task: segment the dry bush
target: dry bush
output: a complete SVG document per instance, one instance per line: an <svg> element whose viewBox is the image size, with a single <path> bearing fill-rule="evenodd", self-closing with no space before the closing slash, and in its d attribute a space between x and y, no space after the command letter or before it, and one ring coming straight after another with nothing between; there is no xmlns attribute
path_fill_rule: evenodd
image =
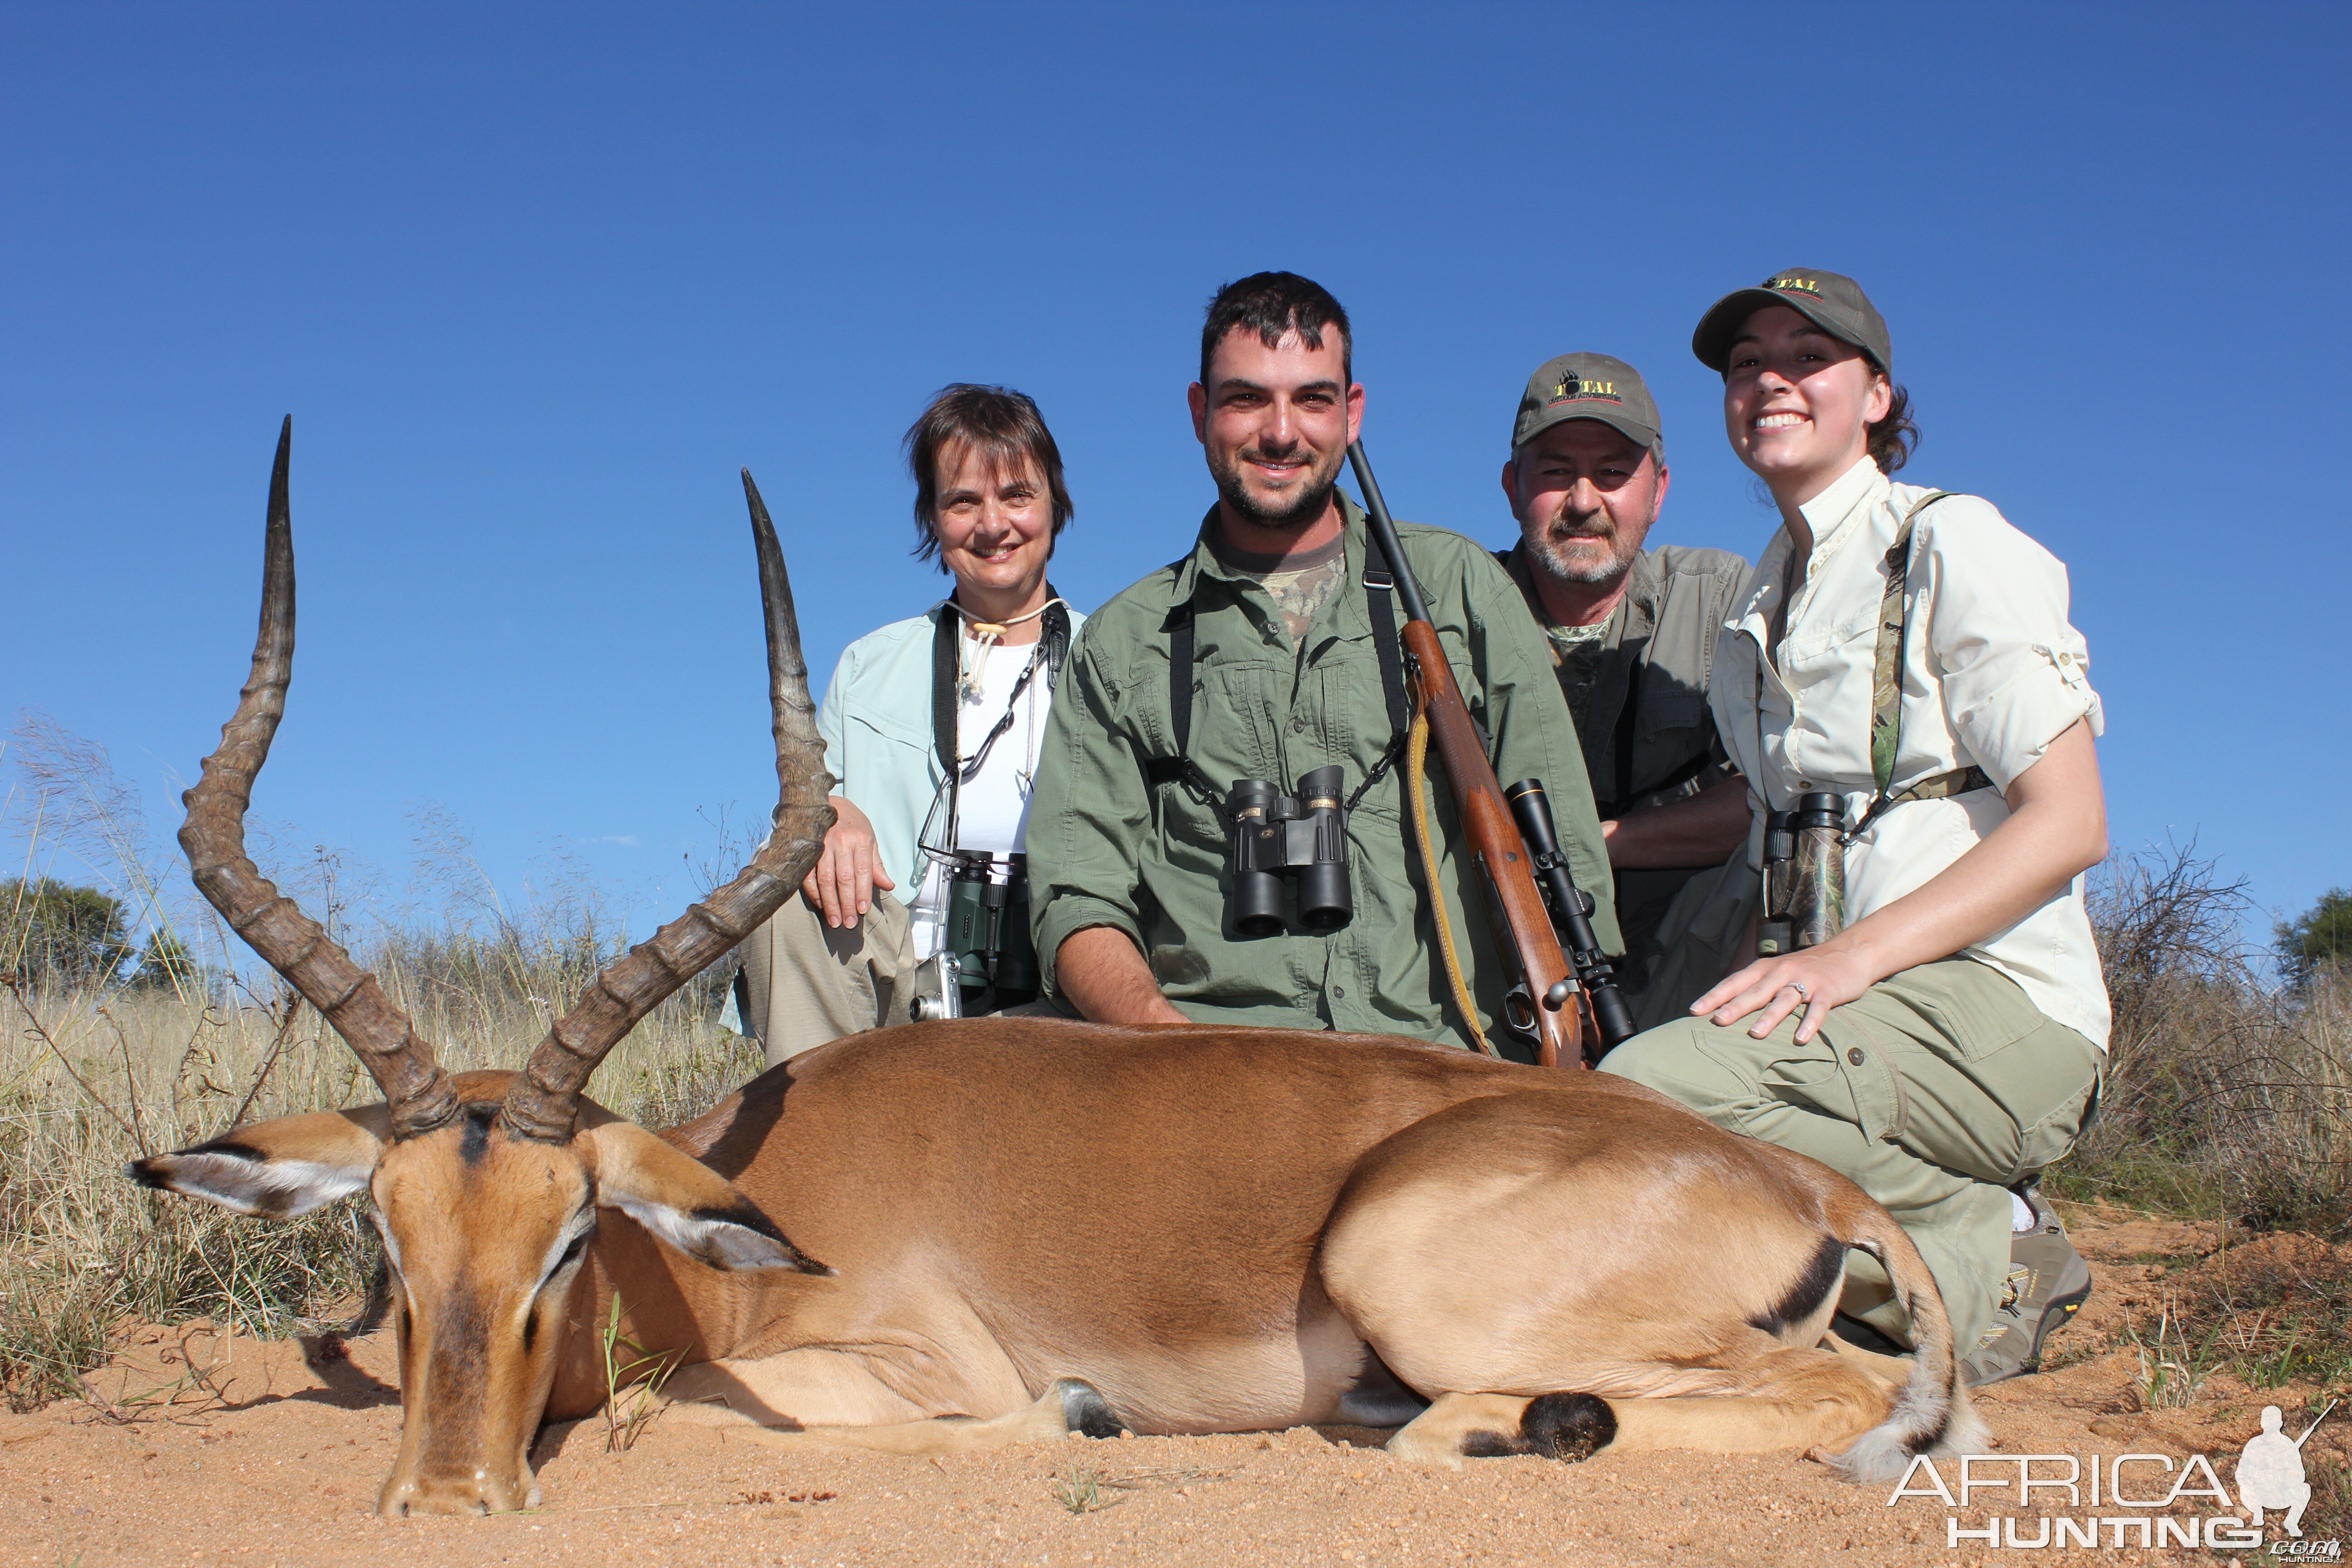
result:
<svg viewBox="0 0 2352 1568"><path fill-rule="evenodd" d="M2248 959L2242 932L2250 900L2190 844L2110 861L2094 879L2089 904L2114 1005L2114 1031L2101 1110L2071 1163L2051 1175L2052 1189L2074 1197L2100 1197L2169 1213L2235 1219L2257 1229L2340 1230L2352 1214L2352 978L2325 974L2300 990L2268 985Z"/></svg>

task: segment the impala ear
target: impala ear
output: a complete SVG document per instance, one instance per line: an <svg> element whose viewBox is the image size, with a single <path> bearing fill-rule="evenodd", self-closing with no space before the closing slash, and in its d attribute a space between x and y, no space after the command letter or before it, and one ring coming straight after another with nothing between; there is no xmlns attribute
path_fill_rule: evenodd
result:
<svg viewBox="0 0 2352 1568"><path fill-rule="evenodd" d="M582 1127L572 1142L596 1180L598 1204L617 1208L670 1245L712 1267L727 1270L788 1268L809 1274L830 1275L835 1271L801 1253L746 1196L719 1174L635 1123L616 1119Z"/></svg>
<svg viewBox="0 0 2352 1568"><path fill-rule="evenodd" d="M291 1219L365 1187L389 1138L388 1107L378 1104L347 1110L305 1114L238 1128L209 1142L187 1150L131 1162L126 1173L140 1184L205 1200L238 1214L270 1219Z"/></svg>

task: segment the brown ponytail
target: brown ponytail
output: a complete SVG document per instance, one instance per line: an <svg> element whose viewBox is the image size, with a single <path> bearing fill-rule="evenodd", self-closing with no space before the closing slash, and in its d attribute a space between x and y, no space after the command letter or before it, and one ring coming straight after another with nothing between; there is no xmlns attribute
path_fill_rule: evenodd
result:
<svg viewBox="0 0 2352 1568"><path fill-rule="evenodd" d="M1910 416L1910 402L1906 390L1886 379L1891 396L1887 415L1866 426L1866 452L1885 474L1891 475L1904 466L1920 440L1920 430Z"/></svg>

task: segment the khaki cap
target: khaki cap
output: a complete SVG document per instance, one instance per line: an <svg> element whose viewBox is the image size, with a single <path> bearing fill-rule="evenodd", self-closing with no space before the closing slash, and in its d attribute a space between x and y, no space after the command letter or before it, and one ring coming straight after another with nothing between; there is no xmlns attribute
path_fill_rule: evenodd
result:
<svg viewBox="0 0 2352 1568"><path fill-rule="evenodd" d="M1757 310L1775 304L1792 307L1830 334L1865 352L1882 371L1891 376L1891 342L1885 321L1852 278L1800 267L1778 271L1758 287L1737 290L1717 301L1705 315L1693 335L1693 352L1703 363L1720 374L1727 370L1731 344L1741 325Z"/></svg>
<svg viewBox="0 0 2352 1568"><path fill-rule="evenodd" d="M1543 430L1572 419L1594 419L1612 426L1640 446L1655 447L1660 440L1661 424L1656 406L1639 373L1625 362L1605 354L1572 352L1549 360L1532 374L1519 405L1511 446L1515 453Z"/></svg>

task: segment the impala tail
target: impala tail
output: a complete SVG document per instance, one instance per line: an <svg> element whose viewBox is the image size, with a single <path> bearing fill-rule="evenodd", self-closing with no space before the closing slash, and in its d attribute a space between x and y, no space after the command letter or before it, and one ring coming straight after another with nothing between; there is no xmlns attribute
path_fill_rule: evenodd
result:
<svg viewBox="0 0 2352 1568"><path fill-rule="evenodd" d="M1951 1324L1934 1278L1913 1241L1882 1207L1864 1199L1832 1221L1848 1245L1871 1256L1887 1273L1897 1301L1909 1316L1914 1342L1911 1371L1885 1420L1865 1432L1843 1452L1829 1457L1829 1464L1850 1481L1871 1482L1898 1479L1918 1455L1944 1456L1985 1451L1990 1430L1973 1410L1959 1375L1958 1358Z"/></svg>

